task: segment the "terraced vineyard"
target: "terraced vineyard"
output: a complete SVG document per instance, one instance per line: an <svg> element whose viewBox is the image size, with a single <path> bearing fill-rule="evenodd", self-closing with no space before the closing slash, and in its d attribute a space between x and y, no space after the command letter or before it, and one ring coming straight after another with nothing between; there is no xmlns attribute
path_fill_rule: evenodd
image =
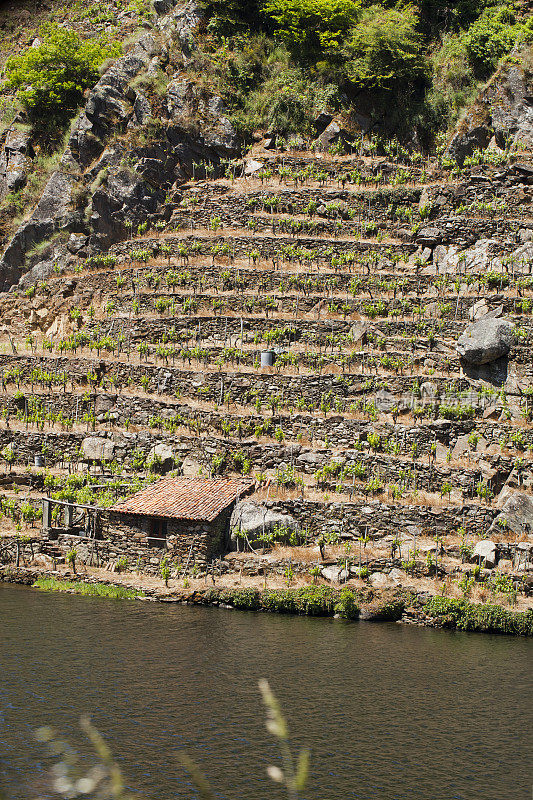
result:
<svg viewBox="0 0 533 800"><path fill-rule="evenodd" d="M248 475L256 480L251 500L273 523L253 541L235 530L237 548L247 553L226 558L224 569L261 574L266 559L285 581L300 573L336 582L370 580L374 587L405 585L433 594L439 591L527 603L533 512L531 481L533 370L531 363L533 291L530 153L478 152L461 167L411 156L400 147L376 154L375 144L364 140L359 155L339 156L270 151L257 144L250 158L219 165L195 164L195 178L169 195L160 215L102 254L92 249L90 240L70 236L71 263L48 280L2 296L0 450L6 465L1 498L4 529L38 539L41 496L105 506L168 470L187 475ZM515 328L510 351L461 360L455 346L469 323L492 318L510 320ZM40 543L44 552L60 558L57 546Z"/></svg>

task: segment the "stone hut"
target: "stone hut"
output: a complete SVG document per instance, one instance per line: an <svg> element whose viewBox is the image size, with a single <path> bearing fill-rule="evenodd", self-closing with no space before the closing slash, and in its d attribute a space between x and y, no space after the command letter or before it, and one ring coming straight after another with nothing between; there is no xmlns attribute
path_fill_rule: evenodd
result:
<svg viewBox="0 0 533 800"><path fill-rule="evenodd" d="M206 562L227 549L230 534L229 523L236 502L252 490L254 482L246 479L173 477L163 479L115 505L109 511L107 535L116 541L167 550L171 556L190 563Z"/></svg>

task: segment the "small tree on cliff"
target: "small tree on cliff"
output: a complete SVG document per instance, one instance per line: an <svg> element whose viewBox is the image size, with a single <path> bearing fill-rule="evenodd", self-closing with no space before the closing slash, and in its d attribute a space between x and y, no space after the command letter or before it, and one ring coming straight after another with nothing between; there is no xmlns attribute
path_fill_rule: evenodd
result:
<svg viewBox="0 0 533 800"><path fill-rule="evenodd" d="M47 23L39 29L40 44L29 48L20 55L11 57L6 64L6 87L17 90L17 97L27 110L30 121L35 124L47 119L57 123L69 117L80 104L85 89L94 85L99 77L99 67L105 58L119 55L122 47L119 43L109 43L102 39L92 38L82 39L75 31L62 28L55 24Z"/></svg>

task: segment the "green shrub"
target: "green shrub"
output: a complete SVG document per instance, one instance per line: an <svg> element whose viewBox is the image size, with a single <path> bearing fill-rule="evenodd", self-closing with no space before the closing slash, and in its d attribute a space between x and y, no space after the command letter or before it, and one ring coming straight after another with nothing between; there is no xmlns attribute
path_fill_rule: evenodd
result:
<svg viewBox="0 0 533 800"><path fill-rule="evenodd" d="M460 630L529 636L533 636L533 611L519 612L508 611L501 606L488 604L484 605L470 603L465 600L460 600L441 597L434 597L429 600L424 607L425 613L435 618L439 618L445 623Z"/></svg>
<svg viewBox="0 0 533 800"><path fill-rule="evenodd" d="M381 5L375 4L364 10L357 24L352 28L342 49L342 55L347 60L343 68L348 79L358 88L392 90L399 86L420 80L426 75L427 67L422 50L422 37L418 29L418 16L413 7L399 8L385 8Z"/></svg>
<svg viewBox="0 0 533 800"><path fill-rule="evenodd" d="M426 96L426 112L436 126L445 125L455 122L464 106L473 100L476 92L477 84L466 45L460 36L453 34L448 34L443 39L441 47L436 49L430 57L430 66L432 77L432 85Z"/></svg>
<svg viewBox="0 0 533 800"><path fill-rule="evenodd" d="M43 117L50 116L55 119L67 117L74 112L80 103L85 89L93 85L99 78L98 68L105 58L119 55L122 47L117 43L111 44L102 39L90 38L84 40L75 31L62 28L55 24L47 23L41 27L39 33L42 43L37 47L31 47L21 54L10 58L6 64L6 88L17 89L17 97L25 106L32 121L40 121Z"/></svg>
<svg viewBox="0 0 533 800"><path fill-rule="evenodd" d="M332 616L336 613L351 619L357 618L359 611L356 595L349 589L339 591L327 586L305 586L298 589L276 589L260 591L252 588L244 589L222 589L210 588L201 595L201 600L209 604L221 603L233 606L240 609L268 611L278 613L286 613L313 616Z"/></svg>
<svg viewBox="0 0 533 800"><path fill-rule="evenodd" d="M500 58L511 50L521 32L521 27L517 22L513 9L508 4L492 8L488 8L472 24L462 38L468 52L470 60L476 73L482 78L487 77L495 68Z"/></svg>
<svg viewBox="0 0 533 800"><path fill-rule="evenodd" d="M361 5L360 0L267 0L264 5L265 12L276 22L278 35L292 48L296 47L301 51L310 51L320 49L324 47L339 47L343 36L356 21Z"/></svg>
<svg viewBox="0 0 533 800"><path fill-rule="evenodd" d="M303 70L297 67L290 67L282 60L276 64L274 73L267 77L262 85L248 97L243 111L235 113L232 118L241 130L250 131L256 128L272 129L284 134L295 132L308 132L311 119L323 110L335 98L336 88L332 85L321 87L319 83L310 79Z"/></svg>

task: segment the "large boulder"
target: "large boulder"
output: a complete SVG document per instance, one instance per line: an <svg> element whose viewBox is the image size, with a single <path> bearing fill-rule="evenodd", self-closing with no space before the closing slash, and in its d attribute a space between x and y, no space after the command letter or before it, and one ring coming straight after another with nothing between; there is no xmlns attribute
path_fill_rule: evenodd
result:
<svg viewBox="0 0 533 800"><path fill-rule="evenodd" d="M83 441L81 447L81 451L86 461L109 461L113 459L115 447L112 441L101 437L93 436L95 437L86 437Z"/></svg>
<svg viewBox="0 0 533 800"><path fill-rule="evenodd" d="M515 340L515 336L513 323L507 320L484 317L468 326L464 333L459 338L456 348L460 357L469 364L476 365L486 364L508 355Z"/></svg>
<svg viewBox="0 0 533 800"><path fill-rule="evenodd" d="M113 393L100 393L96 396L94 410L95 415L104 414L112 409L115 405L117 401L117 394Z"/></svg>
<svg viewBox="0 0 533 800"><path fill-rule="evenodd" d="M275 511L252 501L241 501L236 505L231 517L230 524L230 531L236 529L247 536L251 542L265 532L271 532L275 526L281 526L291 531L297 529L298 526L296 520L290 515ZM235 539L232 533L232 543Z"/></svg>
<svg viewBox="0 0 533 800"><path fill-rule="evenodd" d="M492 137L492 129L487 123L476 125L464 125L453 137L447 149L447 154L454 159L461 167L466 158L472 156L476 150L484 150L488 145Z"/></svg>
<svg viewBox="0 0 533 800"><path fill-rule="evenodd" d="M498 498L498 504L500 512L492 524L489 530L489 535L498 532L502 532L507 530L517 535L528 534L533 533L533 497L523 492L510 490L505 487Z"/></svg>
<svg viewBox="0 0 533 800"><path fill-rule="evenodd" d="M497 547L495 543L488 539L478 541L473 550L472 558L475 562L481 560L487 568L492 569L496 564L498 559L497 554Z"/></svg>
<svg viewBox="0 0 533 800"><path fill-rule="evenodd" d="M321 576L326 580L333 583L337 583L345 581L349 578L349 574L347 570L337 565L333 565L331 566L323 567L320 572Z"/></svg>
<svg viewBox="0 0 533 800"><path fill-rule="evenodd" d="M148 455L148 460L151 464L154 471L164 475L175 467L175 458L173 449L169 445L162 443L158 443L152 447Z"/></svg>

